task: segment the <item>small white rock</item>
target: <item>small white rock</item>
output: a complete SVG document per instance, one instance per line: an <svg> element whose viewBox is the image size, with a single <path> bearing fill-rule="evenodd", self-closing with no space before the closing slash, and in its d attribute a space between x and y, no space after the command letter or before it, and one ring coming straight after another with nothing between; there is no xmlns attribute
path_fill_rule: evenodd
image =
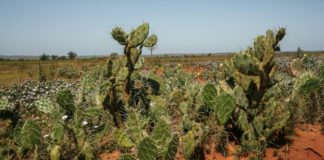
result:
<svg viewBox="0 0 324 160"><path fill-rule="evenodd" d="M62 116L62 120L66 120L68 117L69 116L66 115Z"/></svg>
<svg viewBox="0 0 324 160"><path fill-rule="evenodd" d="M88 122L84 120L83 122L82 120L82 125L85 126L89 123Z"/></svg>
<svg viewBox="0 0 324 160"><path fill-rule="evenodd" d="M288 102L290 101L290 98L286 98L285 101Z"/></svg>

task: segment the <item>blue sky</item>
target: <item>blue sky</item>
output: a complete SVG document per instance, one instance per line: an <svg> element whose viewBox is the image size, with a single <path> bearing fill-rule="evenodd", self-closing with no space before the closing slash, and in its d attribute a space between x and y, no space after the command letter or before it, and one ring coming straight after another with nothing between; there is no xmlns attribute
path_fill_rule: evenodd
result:
<svg viewBox="0 0 324 160"><path fill-rule="evenodd" d="M281 26L287 28L287 35L281 44L282 50L296 50L298 46L306 50L324 50L324 0L275 0L271 1L261 0L188 0L162 0L158 1L148 0L117 0L113 1L107 0L55 0L51 1L37 0L0 0L0 55L39 55L43 53L63 55L72 50L81 55L103 55L113 52L121 52L123 48L110 37L110 30L116 26L124 27L127 31L144 22L150 22L151 32L157 34L159 38L158 46L155 53L198 53L221 52L234 52L245 48L251 44L256 35L262 34L268 29L276 29Z"/></svg>

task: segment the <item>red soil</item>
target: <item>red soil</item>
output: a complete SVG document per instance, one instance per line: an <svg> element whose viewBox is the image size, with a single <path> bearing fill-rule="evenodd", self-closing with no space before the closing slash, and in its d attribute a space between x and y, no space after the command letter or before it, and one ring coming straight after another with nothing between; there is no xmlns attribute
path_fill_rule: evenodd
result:
<svg viewBox="0 0 324 160"><path fill-rule="evenodd" d="M99 153L99 158L103 160L116 160L120 157L121 153L119 150L116 150L110 153L105 152L100 154Z"/></svg>

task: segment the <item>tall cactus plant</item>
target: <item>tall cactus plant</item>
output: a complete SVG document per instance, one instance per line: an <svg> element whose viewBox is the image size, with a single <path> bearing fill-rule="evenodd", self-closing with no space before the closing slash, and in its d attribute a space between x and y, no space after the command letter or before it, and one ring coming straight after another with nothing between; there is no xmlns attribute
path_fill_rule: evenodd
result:
<svg viewBox="0 0 324 160"><path fill-rule="evenodd" d="M107 73L105 76L108 81L106 89L106 95L103 102L103 106L109 109L113 116L116 127L117 125L118 127L122 119L126 115L124 115L126 107L124 106L129 106L129 99L131 92L132 86L133 84L131 78L134 72L142 67L144 63L144 58L141 56L143 47L153 47L157 42L157 36L153 34L154 35L149 36L149 23L144 23L138 27L134 30L129 33L125 32L122 28L118 27L114 28L111 33L112 37L121 45L124 47L123 52L124 56L119 57L117 56L111 56L108 62L107 67Z"/></svg>
<svg viewBox="0 0 324 160"><path fill-rule="evenodd" d="M289 117L290 113L280 100L281 91L276 82L272 80L275 62L274 61L275 51L280 50L279 43L283 38L285 34L285 28L280 28L275 34L272 30L268 30L265 35L258 36L255 40L253 46L249 47L245 50L235 54L231 59L227 61L222 65L224 79L220 83L218 90L211 85L206 85L203 92L205 104L214 110L221 125L222 124L232 123L232 125L242 131L242 135L239 135L242 148L247 151L252 152L262 153L267 142L273 134L284 127Z"/></svg>
<svg viewBox="0 0 324 160"><path fill-rule="evenodd" d="M149 32L149 25L148 23L144 23L141 25L130 33L125 32L122 28L118 27L114 28L111 33L112 36L119 44L124 46L124 54L127 58L127 63L126 67L128 68L128 73L126 78L125 89L125 93L128 94L130 93L131 82L131 76L134 70L137 69L136 64L141 62L142 47L152 47L156 45L157 41L157 36L155 35L148 36Z"/></svg>

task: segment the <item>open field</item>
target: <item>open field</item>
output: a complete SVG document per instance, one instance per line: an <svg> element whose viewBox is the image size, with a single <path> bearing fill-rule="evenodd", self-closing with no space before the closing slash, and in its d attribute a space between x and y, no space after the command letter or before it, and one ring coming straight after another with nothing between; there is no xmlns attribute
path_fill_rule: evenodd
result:
<svg viewBox="0 0 324 160"><path fill-rule="evenodd" d="M80 78L82 73L90 70L99 65L104 65L107 61L108 57L104 57L100 58L83 59L67 60L51 60L47 61L33 60L20 60L0 61L0 87L9 86L21 82L25 80L30 80L39 81L39 67L41 67L49 80L52 79L61 79L72 80ZM215 54L211 55L201 55L167 56L165 55L157 57L158 56L149 57L151 56L146 56L145 67L149 68L155 65L159 65L163 66L166 64L181 64L189 66L200 64L206 64L214 62L221 62L229 58L232 54L220 55ZM324 57L324 52L307 52L308 55L314 57ZM287 53L281 53L277 56L286 57L295 57L297 53L293 52Z"/></svg>
<svg viewBox="0 0 324 160"><path fill-rule="evenodd" d="M61 79L72 80L80 78L82 73L90 70L99 65L104 65L107 61L108 57L104 58L81 59L69 60L51 60L47 61L35 60L20 60L0 61L0 87L9 86L13 84L21 82L25 80L33 80L38 82L39 78L40 66L46 75L49 80L54 79ZM160 65L173 63L184 64L196 64L210 62L219 62L224 60L228 56L224 55L216 56L218 55L208 56L198 56L174 56L152 57L146 57L145 66L150 67L154 64L160 64Z"/></svg>
<svg viewBox="0 0 324 160"><path fill-rule="evenodd" d="M112 36L123 48L123 54L111 54L108 58L47 61L0 61L0 159L40 159L63 160L90 159L150 160L257 159L323 159L324 121L324 53L307 53L300 49L295 53L280 53L280 42L285 36L285 28L280 28L276 31L268 30L264 36L257 36L252 46L235 54L223 55L196 55L153 57L142 56L142 47L152 48L157 42L157 35L148 35L149 23L143 23L130 34L117 27L112 30Z"/></svg>

